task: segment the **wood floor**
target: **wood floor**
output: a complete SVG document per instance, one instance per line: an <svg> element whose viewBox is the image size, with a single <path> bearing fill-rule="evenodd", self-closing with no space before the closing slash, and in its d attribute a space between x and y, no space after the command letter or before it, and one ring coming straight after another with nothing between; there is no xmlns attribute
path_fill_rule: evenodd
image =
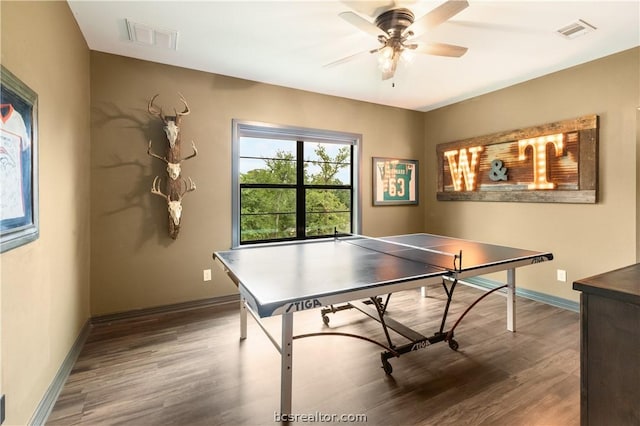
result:
<svg viewBox="0 0 640 426"><path fill-rule="evenodd" d="M379 347L362 340L333 336L299 339L294 342L293 412L299 414L364 414L368 425L559 425L566 426L579 425L579 314L517 297L517 333L506 332L505 297L492 293L468 314L456 330L456 340L461 344L457 353L442 343L392 359L393 375L387 376L381 368ZM203 309L95 325L48 420L49 425L272 425L279 406L279 354L253 320L249 317L248 340L239 341L239 315L236 306L227 310ZM394 294L388 309L389 315L427 335L438 329L445 298L441 288L432 287L427 298L421 298L419 290ZM378 324L353 309L332 315L329 327L323 324L318 310L295 314L294 333L301 334L329 330L364 334L384 342L384 337ZM449 317L450 325L482 291L458 285ZM280 321L278 317L266 319L266 326L278 337Z"/></svg>

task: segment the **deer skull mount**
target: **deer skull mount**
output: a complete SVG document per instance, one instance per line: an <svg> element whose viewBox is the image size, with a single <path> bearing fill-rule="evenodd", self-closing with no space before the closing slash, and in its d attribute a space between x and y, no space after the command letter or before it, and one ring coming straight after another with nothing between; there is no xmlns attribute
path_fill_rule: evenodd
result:
<svg viewBox="0 0 640 426"><path fill-rule="evenodd" d="M166 157L162 157L158 155L151 152L152 145L152 141L149 142L147 153L151 156L155 158L159 159L167 164L167 168L166 169L169 176L172 180L176 180L180 176L181 170L181 165L182 161L187 160L196 156L198 152L193 141L192 142L192 146L193 154L183 158L180 158L177 162L173 163L168 161Z"/></svg>
<svg viewBox="0 0 640 426"><path fill-rule="evenodd" d="M150 101L148 105L148 110L150 114L155 115L163 121L164 125L164 130L168 139L171 149L179 142L179 128L182 116L186 116L191 112L186 101L182 95L180 95L180 99L185 104L185 109L180 114L174 109L175 116L167 116L163 114L162 108L157 107L153 104L158 95L157 93Z"/></svg>
<svg viewBox="0 0 640 426"><path fill-rule="evenodd" d="M160 185L161 179L157 176L156 176L152 185L151 192L164 198L167 200L168 212L174 227L179 229L182 210L182 197L188 192L194 191L196 188L195 184L190 177L188 183L183 177L181 181L183 184L177 200L172 200L169 195L163 193L160 189Z"/></svg>
<svg viewBox="0 0 640 426"><path fill-rule="evenodd" d="M180 98L185 107L183 111L179 113L174 109L175 116L167 116L163 114L162 108L155 106L154 102L158 96L157 94L148 102L148 113L158 117L163 123L163 127L169 143L164 157L152 152L152 141L150 140L148 145L147 154L166 163L166 170L169 177L166 181L165 192L160 189L161 179L157 175L153 182L151 193L166 198L169 217L169 234L172 239L176 239L180 230L182 211L182 199L185 194L195 190L196 186L192 179L185 180L181 175L181 163L196 156L198 152L194 142L191 142L193 153L185 158L181 157L181 134L180 129L182 117L190 113L189 105L181 94Z"/></svg>

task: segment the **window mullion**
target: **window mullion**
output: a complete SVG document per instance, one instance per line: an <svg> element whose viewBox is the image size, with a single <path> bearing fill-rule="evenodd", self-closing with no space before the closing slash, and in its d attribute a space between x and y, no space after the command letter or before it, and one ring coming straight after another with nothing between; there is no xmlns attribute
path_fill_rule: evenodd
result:
<svg viewBox="0 0 640 426"><path fill-rule="evenodd" d="M299 140L297 141L296 154L297 175L296 182L297 186L296 197L296 233L298 239L304 239L306 236L306 197L305 186L304 163L304 142Z"/></svg>
<svg viewBox="0 0 640 426"><path fill-rule="evenodd" d="M350 169L351 183L350 187L351 191L350 204L350 211L352 212L352 217L351 228L350 232L353 233L355 229L354 228L356 222L356 218L353 214L355 210L356 204L355 199L355 195L353 189L354 182L357 182L356 175L356 169L352 166L355 164L354 151L354 147L352 144L350 147L350 163L351 165Z"/></svg>

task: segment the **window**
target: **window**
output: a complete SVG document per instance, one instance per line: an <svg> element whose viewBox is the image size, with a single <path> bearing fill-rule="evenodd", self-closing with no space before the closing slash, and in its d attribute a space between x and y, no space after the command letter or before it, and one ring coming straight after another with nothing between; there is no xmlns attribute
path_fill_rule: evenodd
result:
<svg viewBox="0 0 640 426"><path fill-rule="evenodd" d="M359 144L362 136L348 133L280 126L233 120L233 207L232 246L236 247L246 244L308 239L332 236L335 231L342 233L358 233L360 226L359 167Z"/></svg>

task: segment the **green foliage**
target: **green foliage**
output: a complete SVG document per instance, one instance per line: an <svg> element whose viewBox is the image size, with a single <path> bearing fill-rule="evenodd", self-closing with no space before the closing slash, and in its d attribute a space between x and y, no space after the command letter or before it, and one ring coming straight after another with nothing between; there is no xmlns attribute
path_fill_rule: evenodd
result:
<svg viewBox="0 0 640 426"><path fill-rule="evenodd" d="M320 167L320 172L307 177L305 172L305 182L317 185L342 184L336 176L344 167L349 165L348 161L350 154L350 149L347 147L340 148L335 158L331 158L326 152L326 148L322 145L318 145L314 153L319 157L321 161L311 161L311 163Z"/></svg>
<svg viewBox="0 0 640 426"><path fill-rule="evenodd" d="M255 169L240 175L240 183L246 183L282 184L296 184L296 161L292 153L280 151L278 151L275 159L265 159L265 168Z"/></svg>
<svg viewBox="0 0 640 426"><path fill-rule="evenodd" d="M273 159L264 159L264 167L240 174L240 184L262 184L277 185L286 184L292 186L285 188L241 188L241 241L293 238L296 236L296 163L293 153L278 151ZM306 189L306 236L332 235L336 227L341 232L350 232L351 216L351 189ZM315 151L318 160L304 161L304 182L308 185L344 185L337 176L343 170L349 167L350 147L341 147L334 159L329 155L323 145L318 145ZM309 169L318 170L312 174Z"/></svg>
<svg viewBox="0 0 640 426"><path fill-rule="evenodd" d="M241 190L241 220L242 240L245 241L294 237L296 233L295 213L296 199L295 189L279 189L245 188Z"/></svg>

